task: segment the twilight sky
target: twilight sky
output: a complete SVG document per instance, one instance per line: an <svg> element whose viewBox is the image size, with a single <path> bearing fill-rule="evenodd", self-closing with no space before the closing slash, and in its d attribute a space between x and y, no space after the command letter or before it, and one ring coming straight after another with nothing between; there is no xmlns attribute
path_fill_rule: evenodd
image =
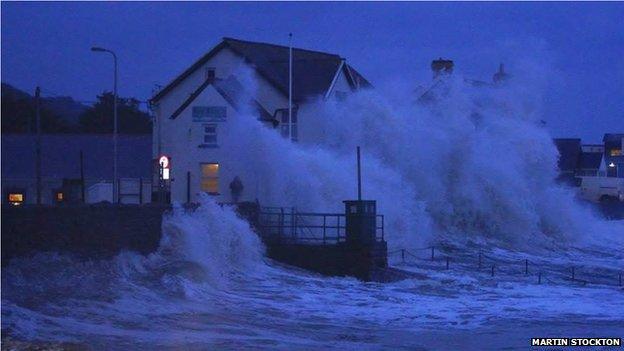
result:
<svg viewBox="0 0 624 351"><path fill-rule="evenodd" d="M530 67L543 91L544 117L553 136L582 137L587 142L598 142L604 132L624 132L624 3L292 3L94 2L1 2L1 58L2 80L28 92L40 84L44 93L71 96L79 100L94 101L96 94L112 89L112 59L106 55L89 52L93 44L115 50L120 62L120 94L147 100L156 84L164 85L220 41L223 36L287 45L287 33L293 32L295 46L340 54L380 89L391 93L393 89L412 89L431 80L430 61L438 57L454 59L457 73L473 79L490 80L500 62L506 63L507 70L512 74Z"/></svg>

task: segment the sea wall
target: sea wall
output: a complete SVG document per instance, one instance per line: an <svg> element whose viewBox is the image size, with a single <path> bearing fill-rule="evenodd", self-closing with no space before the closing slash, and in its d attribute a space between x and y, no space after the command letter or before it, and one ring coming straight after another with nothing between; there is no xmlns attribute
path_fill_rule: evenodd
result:
<svg viewBox="0 0 624 351"><path fill-rule="evenodd" d="M162 214L170 210L170 206L142 205L121 205L99 204L96 205L46 206L2 206L1 228L2 232L2 266L14 257L31 255L37 252L53 251L58 252L66 252L90 258L110 257L124 250L130 250L145 254L154 252L160 243Z"/></svg>

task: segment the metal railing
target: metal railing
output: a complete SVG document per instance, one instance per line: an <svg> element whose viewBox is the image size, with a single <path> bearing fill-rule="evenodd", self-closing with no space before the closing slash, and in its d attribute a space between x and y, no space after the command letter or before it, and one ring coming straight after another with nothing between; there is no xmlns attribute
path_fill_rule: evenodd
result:
<svg viewBox="0 0 624 351"><path fill-rule="evenodd" d="M448 270L459 266L465 269L482 272L493 278L497 276L516 277L524 277L534 280L537 284L548 283L552 284L595 285L618 287L623 287L624 273L616 268L598 270L594 269L587 271L576 265L556 265L543 261L534 262L526 258L509 259L487 255L482 251L474 252L451 250L447 248L428 246L428 247L404 249L396 249L388 252L389 257L400 257L400 264L413 264L424 269L443 270Z"/></svg>
<svg viewBox="0 0 624 351"><path fill-rule="evenodd" d="M279 241L285 243L298 243L323 245L334 244L346 241L346 218L344 213L319 213L297 212L295 208L271 207L263 207L259 215L259 222L260 232L263 237L268 240ZM381 241L385 240L384 222L384 215L376 215L375 232L376 241Z"/></svg>

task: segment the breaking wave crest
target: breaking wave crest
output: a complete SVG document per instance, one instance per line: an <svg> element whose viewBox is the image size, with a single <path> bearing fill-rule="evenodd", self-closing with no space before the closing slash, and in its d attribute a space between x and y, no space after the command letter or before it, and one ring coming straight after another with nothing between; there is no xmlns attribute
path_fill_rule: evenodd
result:
<svg viewBox="0 0 624 351"><path fill-rule="evenodd" d="M128 251L108 260L79 260L67 255L42 253L30 258L15 259L2 270L2 329L21 338L86 342L96 349L153 349L157 346L194 349L254 349L369 348L384 345L391 349L419 347L426 330L490 326L516 334L518 323L532 325L539 321L560 322L563 316L580 323L621 323L621 294L611 286L580 287L573 283L535 285L535 276L491 277L476 269L472 258L452 262L453 270L403 265L417 274L416 278L388 285L359 282L351 278L329 278L282 266L265 258L263 245L248 224L227 207L205 197L193 212L177 205L163 223L163 237L158 251L145 257ZM537 109L521 88L512 85L498 88L477 89L456 78L443 82L432 94L433 102L416 104L413 96L384 98L373 92L358 93L339 104L330 101L309 106L313 120L300 120L300 129L312 131L313 139L304 138L294 145L250 118L230 121L236 138L224 138L223 153L240 161L231 166L264 205L292 206L311 211L341 211L342 200L355 197L355 145L363 147L364 198L378 200L378 211L386 215L387 239L391 248L407 248L442 242L457 246L477 243L509 261L545 262L563 272L577 261L586 264L578 274L601 274L614 285L614 269L624 262L621 251L623 222L606 225L575 200L572 191L555 183L557 152L546 130L539 124ZM567 248L581 242L584 250ZM598 243L595 248L585 244L592 240Z"/></svg>
<svg viewBox="0 0 624 351"><path fill-rule="evenodd" d="M339 103L333 100L313 103L301 108L299 124L301 140L293 145L273 131L251 122L252 117L231 121L234 137L225 141L223 147L232 159L240 160L232 168L244 179L256 180L254 195L264 204L296 207L311 211L341 211L341 201L355 196L355 146L363 148L363 185L365 198L378 200L378 211L386 215L389 247L412 247L447 239L485 241L508 247L559 247L590 239L598 233L613 237L610 226L605 226L590 210L578 203L572 190L556 183L558 153L549 134L542 124L538 100L527 82L512 82L499 86L477 87L456 76L437 82L424 99L417 101L418 95L384 97L372 91L360 92Z"/></svg>

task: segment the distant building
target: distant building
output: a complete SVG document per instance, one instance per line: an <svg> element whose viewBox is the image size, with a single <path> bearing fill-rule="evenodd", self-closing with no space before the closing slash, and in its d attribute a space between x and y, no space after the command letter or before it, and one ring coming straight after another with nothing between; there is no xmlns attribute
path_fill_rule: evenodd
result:
<svg viewBox="0 0 624 351"><path fill-rule="evenodd" d="M447 80L452 74L454 69L454 60L439 58L431 62L432 78L432 82L425 86L418 86L415 91L417 98L416 102L423 104L428 104L435 103L439 98L447 95L450 89ZM463 81L468 87L489 88L495 88L500 86L511 77L505 72L503 63L501 63L497 72L493 74L491 82L464 78ZM474 116L479 113L475 112Z"/></svg>
<svg viewBox="0 0 624 351"><path fill-rule="evenodd" d="M151 100L155 116L152 157L156 159L163 159L169 166L157 174L154 181L161 181L170 187L171 201L186 202L195 202L199 193L208 193L221 202L232 202L229 185L236 175L241 177L242 184L249 190L256 179L246 179L232 171L232 166L236 161L220 150L221 141L237 137L229 133L228 122L234 119L244 118L251 114L269 128L273 128L284 137L298 142L315 138L309 131L308 124L314 117L307 106L316 99L343 99L348 93L370 86L369 82L339 55L297 48L293 48L292 120L289 119L289 48L285 46L224 38L221 42L156 94ZM243 190L240 200L254 200L257 194Z"/></svg>
<svg viewBox="0 0 624 351"><path fill-rule="evenodd" d="M582 144L581 139L575 138L558 138L553 140L559 152L558 166L560 173L558 180L574 183L576 177L587 176L600 176L624 178L624 161L623 142L624 134L605 134L603 138L604 144Z"/></svg>
<svg viewBox="0 0 624 351"><path fill-rule="evenodd" d="M575 184L575 178L582 152L581 143L581 139L575 138L559 138L554 140L555 145L557 148L559 153L558 164L560 174L556 180L571 184Z"/></svg>
<svg viewBox="0 0 624 351"><path fill-rule="evenodd" d="M42 135L41 148L41 204L58 204L83 201L82 192L84 188L84 199L86 203L95 203L105 201L112 202L113 156L113 144L111 135L93 134L58 134L54 135ZM1 134L2 180L2 204L10 203L16 205L37 203L37 194L35 136L31 134ZM119 202L124 203L143 203L151 201L152 193L151 178L153 166L151 159L151 135L118 135L118 166ZM83 155L82 176L81 171L80 154L81 150Z"/></svg>
<svg viewBox="0 0 624 351"><path fill-rule="evenodd" d="M624 133L619 134L605 134L603 138L604 146L604 158L607 170L607 176L614 177L624 178Z"/></svg>

